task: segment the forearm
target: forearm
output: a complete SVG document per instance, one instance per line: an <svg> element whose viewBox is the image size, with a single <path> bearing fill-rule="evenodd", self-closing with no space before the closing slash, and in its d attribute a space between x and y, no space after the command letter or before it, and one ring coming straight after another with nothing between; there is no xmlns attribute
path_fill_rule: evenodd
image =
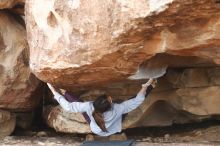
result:
<svg viewBox="0 0 220 146"><path fill-rule="evenodd" d="M81 102L75 101L77 102L71 102L67 101L65 97L58 93L55 93L54 97L60 105L65 111L72 112L80 112L82 113L87 111L90 106L90 103L88 102Z"/></svg>
<svg viewBox="0 0 220 146"><path fill-rule="evenodd" d="M152 85L149 85L146 90L145 97L147 97L150 93L152 91L153 87Z"/></svg>
<svg viewBox="0 0 220 146"><path fill-rule="evenodd" d="M54 95L54 99L58 102L63 109L67 111L70 111L71 107L70 106L70 102L69 102L65 99L63 95L62 95L58 92L56 90L50 83L47 83L47 84L49 88L53 94Z"/></svg>
<svg viewBox="0 0 220 146"><path fill-rule="evenodd" d="M148 85L150 86L142 87L141 89L136 96L136 97L123 102L123 103L120 104L122 109L123 109L122 111L123 115L125 113L127 113L135 109L145 100L145 96L148 95L153 88L152 85Z"/></svg>
<svg viewBox="0 0 220 146"><path fill-rule="evenodd" d="M152 91L153 87L154 86L151 85L147 86L145 88L145 86L141 88L141 90L137 93L145 96L148 96L151 91Z"/></svg>
<svg viewBox="0 0 220 146"><path fill-rule="evenodd" d="M150 95L148 94L152 91L153 87L152 85L153 79L149 79L147 83L143 84L142 83L142 87L136 96L136 97L123 102L123 103L120 104L119 108L121 109L122 113L123 114L127 113L135 109L145 100L145 96Z"/></svg>
<svg viewBox="0 0 220 146"><path fill-rule="evenodd" d="M142 87L138 93L139 94L145 95L146 93L146 91L147 87Z"/></svg>
<svg viewBox="0 0 220 146"><path fill-rule="evenodd" d="M67 101L60 93L56 92L52 93L54 94L54 98L64 110L69 111L70 111L70 102Z"/></svg>

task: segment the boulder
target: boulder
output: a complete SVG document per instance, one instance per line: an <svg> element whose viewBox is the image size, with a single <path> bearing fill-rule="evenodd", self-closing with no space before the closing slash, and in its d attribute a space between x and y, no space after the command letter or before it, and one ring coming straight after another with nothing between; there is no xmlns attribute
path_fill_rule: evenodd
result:
<svg viewBox="0 0 220 146"><path fill-rule="evenodd" d="M54 107L49 106L45 107L44 115L43 115L46 122L47 122L48 126L54 128L56 131L68 133L87 133L91 132L89 125L87 123L83 117L82 114L78 113L72 113L66 112L60 107L58 106Z"/></svg>
<svg viewBox="0 0 220 146"><path fill-rule="evenodd" d="M110 1L102 1L96 0L91 2L83 0L71 0L65 1L59 0L55 1L49 0L28 0L26 3L26 19L28 42L30 46L30 66L35 75L44 81L52 83L60 87L73 90L77 87L86 87L89 89L94 86L99 87L114 82L124 81L136 72L141 64L147 61L158 53L165 53L177 56L194 56L212 61L217 64L220 64L219 51L220 40L219 21L219 4L209 0L182 1L178 0L166 0L162 1L158 0L120 1L122 0Z"/></svg>
<svg viewBox="0 0 220 146"><path fill-rule="evenodd" d="M176 123L186 123L195 121L199 121L220 113L218 106L219 100L219 87L220 41L220 6L217 1L203 0L195 0L191 1L183 0L141 0L137 1L133 0L127 1L123 0L107 1L94 0L92 2L84 0L70 0L66 1L58 0L28 0L25 7L27 34L28 41L30 48L30 66L31 70L37 77L46 82L49 82L58 87L73 91L84 100L92 100L97 96L103 93L106 93L112 96L114 100L119 99L125 100L135 95L138 91L142 83L146 82L145 78L151 73L155 75L158 70L167 74L158 81L158 86L143 104L134 111L128 114L123 124L124 128L147 126L167 126ZM50 127L54 128L58 131L74 133L86 133L90 132L89 128L80 114L67 113L63 111L58 107L51 107L44 113L46 121ZM168 67L167 73L165 69Z"/></svg>
<svg viewBox="0 0 220 146"><path fill-rule="evenodd" d="M0 108L8 109L17 111L27 111L31 110L37 106L39 102L40 98L39 93L34 93L39 85L39 81L31 72L29 68L29 50L26 38L26 32L24 27L14 19L15 18L6 12L1 10L0 13L0 71Z"/></svg>
<svg viewBox="0 0 220 146"><path fill-rule="evenodd" d="M9 135L13 132L15 127L16 121L15 115L13 115L9 112L8 111L0 110L0 137L8 136Z"/></svg>

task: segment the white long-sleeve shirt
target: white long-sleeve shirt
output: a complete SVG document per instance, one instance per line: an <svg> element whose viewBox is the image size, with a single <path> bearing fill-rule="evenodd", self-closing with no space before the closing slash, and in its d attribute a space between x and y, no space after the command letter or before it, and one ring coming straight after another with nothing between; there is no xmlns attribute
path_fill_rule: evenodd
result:
<svg viewBox="0 0 220 146"><path fill-rule="evenodd" d="M57 92L54 92L54 97L60 105L65 111L72 112L82 112L80 113L86 112L88 115L91 121L90 124L91 131L96 134L102 136L108 136L115 133L120 132L121 132L122 128L122 115L131 111L135 109L144 101L146 92L142 90L142 91L139 92L136 97L125 101L119 104L113 103L112 106L110 110L103 113L103 117L105 122L105 127L106 125L107 132L103 132L99 126L96 123L92 115L93 111L94 111L93 102L68 102L62 95Z"/></svg>

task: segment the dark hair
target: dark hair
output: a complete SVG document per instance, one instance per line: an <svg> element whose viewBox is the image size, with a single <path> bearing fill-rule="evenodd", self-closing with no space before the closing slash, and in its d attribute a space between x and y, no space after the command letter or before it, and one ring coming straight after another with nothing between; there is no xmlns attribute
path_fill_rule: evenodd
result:
<svg viewBox="0 0 220 146"><path fill-rule="evenodd" d="M106 95L102 95L98 97L97 97L95 101L93 102L94 110L92 114L97 124L102 130L103 132L107 132L107 130L105 126L105 123L103 117L103 113L107 111L111 108L111 104L108 100L108 97Z"/></svg>

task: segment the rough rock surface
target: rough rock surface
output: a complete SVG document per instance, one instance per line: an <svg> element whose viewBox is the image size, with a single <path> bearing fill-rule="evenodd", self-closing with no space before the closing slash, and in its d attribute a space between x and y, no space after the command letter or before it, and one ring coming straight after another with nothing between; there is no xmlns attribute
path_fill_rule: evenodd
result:
<svg viewBox="0 0 220 146"><path fill-rule="evenodd" d="M31 110L37 105L40 98L39 94L34 93L39 84L39 80L32 74L29 68L28 61L29 53L28 46L26 38L26 33L25 28L16 21L13 16L10 15L3 11L0 11L0 108L8 109L12 110L21 111L19 110L26 111Z"/></svg>
<svg viewBox="0 0 220 146"><path fill-rule="evenodd" d="M185 123L195 121L199 121L220 113L219 108L219 86L220 80L219 67L215 67L220 63L220 10L220 6L217 1L203 0L141 0L137 1L133 0L129 1L124 0L106 1L94 0L92 3L85 0L71 0L65 1L59 0L55 1L51 0L28 0L26 3L26 20L28 41L30 48L30 67L34 74L42 80L63 88L80 93L87 92L80 96L86 100L93 99L97 95L106 92L114 98L126 99L131 96L135 95L140 88L140 84L145 80L137 81L132 81L127 79L137 73L143 74L145 68L150 66L153 70L159 69L165 66L169 67L167 74L160 81L159 85L144 103L144 104L134 111L128 114L124 122L124 128L130 127L147 126L166 126L175 123ZM63 111L59 107L53 108L46 109L45 118L49 126L54 128L58 131L80 133L84 133L91 132L80 114L70 114Z"/></svg>
<svg viewBox="0 0 220 146"><path fill-rule="evenodd" d="M25 1L26 0L1 0L0 3L0 9L13 8L15 5L20 4L24 5Z"/></svg>
<svg viewBox="0 0 220 146"><path fill-rule="evenodd" d="M26 3L26 19L28 40L30 47L30 63L32 71L41 79L45 81L50 82L64 88L75 89L75 87L90 86L101 86L108 83L121 81L126 79L137 71L140 64L158 53L165 53L183 56L195 56L208 59L220 65L219 50L220 27L219 22L219 4L209 0L196 0L192 1L184 0L154 0L124 1L119 0L113 1L102 1L96 0L92 2L81 0L71 0L65 1L59 0L55 1L49 0L28 0Z"/></svg>
<svg viewBox="0 0 220 146"><path fill-rule="evenodd" d="M49 106L45 108L44 114L44 118L49 126L53 128L57 131L69 133L86 133L90 132L90 128L89 126L82 115L83 114L77 113L71 113L65 112L60 106L52 107Z"/></svg>
<svg viewBox="0 0 220 146"><path fill-rule="evenodd" d="M33 125L34 119L34 112L27 112L25 113L15 113L16 117L16 126L23 129L31 129ZM39 118L38 120L40 120Z"/></svg>
<svg viewBox="0 0 220 146"><path fill-rule="evenodd" d="M220 114L219 104L220 102L219 94L220 84L220 67L205 67L203 68L197 68L175 69L169 69L165 77L161 78L158 85L140 107L133 111L128 114L123 123L123 127L126 128L145 126L168 126L174 123L185 123L201 121L201 120L209 118L213 115L217 115ZM45 116L45 118L49 126L54 128L58 131L74 133L89 133L90 131L85 121L80 113L76 114L69 114L57 107L49 107ZM101 94L106 93L111 96L115 99L124 99L134 96L140 88L140 84L145 81L143 80L141 81L131 81L120 83L115 83L107 87L102 90L92 90L81 95L81 98L85 100L93 100L97 96Z"/></svg>
<svg viewBox="0 0 220 146"><path fill-rule="evenodd" d="M11 134L14 130L16 122L16 120L15 116L10 113L11 112L0 110L0 137L3 137Z"/></svg>

